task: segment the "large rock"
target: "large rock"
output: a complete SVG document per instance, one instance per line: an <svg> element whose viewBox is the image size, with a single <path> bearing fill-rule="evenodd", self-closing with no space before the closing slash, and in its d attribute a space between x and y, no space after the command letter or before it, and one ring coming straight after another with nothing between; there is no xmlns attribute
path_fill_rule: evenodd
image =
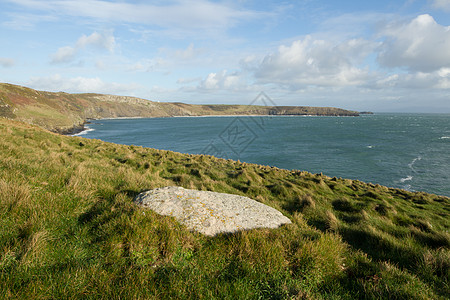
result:
<svg viewBox="0 0 450 300"><path fill-rule="evenodd" d="M278 210L246 197L229 194L187 189L180 187L164 187L141 193L135 198L135 202L139 205L149 208L159 214L167 216L172 216L181 223L187 226L189 229L194 230L209 236L213 236L219 233L226 233L257 228L276 228L283 224L292 223L289 219L281 214Z"/></svg>

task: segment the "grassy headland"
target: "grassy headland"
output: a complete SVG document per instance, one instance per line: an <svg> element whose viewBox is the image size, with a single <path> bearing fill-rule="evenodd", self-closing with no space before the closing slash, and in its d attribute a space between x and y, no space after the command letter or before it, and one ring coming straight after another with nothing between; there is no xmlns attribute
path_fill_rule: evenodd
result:
<svg viewBox="0 0 450 300"><path fill-rule="evenodd" d="M374 298L449 299L450 248L449 221L450 198L424 193L414 193L353 180L336 178L294 170L286 170L199 155L190 155L133 146L118 145L100 141L54 134L32 125L0 118L0 298L96 298L115 299L160 298L319 299L337 299ZM172 218L139 209L131 201L140 191L169 185L244 195L278 209L291 219L293 223L274 230L262 229L210 237L189 231Z"/></svg>
<svg viewBox="0 0 450 300"><path fill-rule="evenodd" d="M336 108L328 107L284 106L230 105L196 105L180 103L156 102L133 97L97 94L72 94L61 92L55 93L35 90L20 86L10 84L0 83L0 117L22 121L39 126L54 132L63 133L71 133L82 130L85 120L90 119L125 117L163 117L186 116L223 115L321 115L344 116L358 116L358 112Z"/></svg>

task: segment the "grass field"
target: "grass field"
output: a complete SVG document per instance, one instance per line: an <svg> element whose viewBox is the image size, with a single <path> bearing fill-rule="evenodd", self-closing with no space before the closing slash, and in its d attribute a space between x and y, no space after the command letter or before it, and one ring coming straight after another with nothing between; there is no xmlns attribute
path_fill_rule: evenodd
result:
<svg viewBox="0 0 450 300"><path fill-rule="evenodd" d="M58 135L33 126L0 118L0 298L56 299L65 298L122 299L173 298L198 299L224 298L255 299L353 299L357 298L378 299L445 299L449 298L450 242L449 228L450 198L423 193L414 193L353 180L336 178L294 170L286 170L199 155L189 155L134 146L117 145L96 140ZM131 202L140 191L171 185L247 196L278 209L294 223L274 230L261 229L209 237L188 230L171 218L158 215L148 210L143 211Z"/></svg>

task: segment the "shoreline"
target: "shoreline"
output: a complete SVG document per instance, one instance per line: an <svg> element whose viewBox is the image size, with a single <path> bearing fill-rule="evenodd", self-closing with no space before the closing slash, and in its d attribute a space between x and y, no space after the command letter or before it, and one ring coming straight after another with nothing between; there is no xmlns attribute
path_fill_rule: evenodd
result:
<svg viewBox="0 0 450 300"><path fill-rule="evenodd" d="M67 129L58 129L54 130L54 132L69 136L78 136L83 134L83 132L89 132L90 127L84 126L92 120L121 120L130 119L163 118L191 118L224 117L357 117L361 115L335 115L313 114L255 114L237 114L235 115L184 115L174 116L152 117L118 117L96 118L88 118L80 125L75 125L71 128Z"/></svg>
<svg viewBox="0 0 450 300"><path fill-rule="evenodd" d="M106 118L91 118L87 120L114 120L118 119L116 120L127 119L138 119L147 118L145 117L110 117Z"/></svg>
<svg viewBox="0 0 450 300"><path fill-rule="evenodd" d="M85 121L81 124L75 125L71 127L67 128L56 128L49 131L63 135L69 136L77 134L85 130L85 125L87 122Z"/></svg>
<svg viewBox="0 0 450 300"><path fill-rule="evenodd" d="M104 120L125 119L141 119L145 117L117 117L115 118L87 118L83 123L79 125L75 125L71 128L65 129L58 128L54 130L52 130L53 132L68 136L78 136L83 135L85 131L86 132L92 131L95 129L89 130L92 129L85 125L88 124L93 120Z"/></svg>
<svg viewBox="0 0 450 300"><path fill-rule="evenodd" d="M94 131L96 130L89 127L85 126L84 125L84 129L82 131L72 134L67 135L70 136L80 136L84 135L89 132Z"/></svg>

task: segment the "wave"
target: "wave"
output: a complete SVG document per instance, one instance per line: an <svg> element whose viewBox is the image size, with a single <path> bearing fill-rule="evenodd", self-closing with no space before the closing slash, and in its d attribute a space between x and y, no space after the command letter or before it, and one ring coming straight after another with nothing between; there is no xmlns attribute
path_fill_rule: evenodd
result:
<svg viewBox="0 0 450 300"><path fill-rule="evenodd" d="M416 192L417 190L413 188L410 184L407 184L405 185L401 188L410 192Z"/></svg>
<svg viewBox="0 0 450 300"><path fill-rule="evenodd" d="M408 166L411 170L415 172L415 171L414 167L413 167L416 162L416 161L420 161L422 158L423 157L419 156L415 158L411 161L412 162L408 164Z"/></svg>
<svg viewBox="0 0 450 300"><path fill-rule="evenodd" d="M400 182L403 183L407 181L411 181L413 178L413 176L408 176L404 178L402 178L401 177Z"/></svg>
<svg viewBox="0 0 450 300"><path fill-rule="evenodd" d="M90 128L86 127L86 129L76 134L72 135L73 136L79 136L87 134L89 132L95 131L95 129Z"/></svg>
<svg viewBox="0 0 450 300"><path fill-rule="evenodd" d="M112 117L110 118L101 118L101 120L115 120L130 119L141 119L145 117Z"/></svg>

